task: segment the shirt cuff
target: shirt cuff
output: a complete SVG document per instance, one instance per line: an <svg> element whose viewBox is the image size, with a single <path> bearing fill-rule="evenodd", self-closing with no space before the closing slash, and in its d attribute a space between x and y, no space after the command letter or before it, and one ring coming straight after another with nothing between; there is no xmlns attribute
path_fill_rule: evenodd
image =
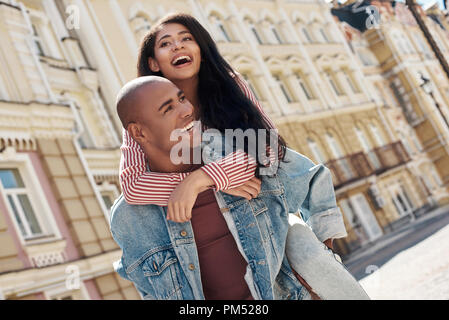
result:
<svg viewBox="0 0 449 320"><path fill-rule="evenodd" d="M229 187L230 182L226 174L226 173L221 166L214 162L212 162L200 168L213 180L216 188L216 191L224 190Z"/></svg>
<svg viewBox="0 0 449 320"><path fill-rule="evenodd" d="M306 223L310 226L320 241L323 242L328 239L333 238L331 239L343 238L347 236L347 234L342 215L339 208L337 206L336 208L332 208L322 212L316 213L311 216Z"/></svg>

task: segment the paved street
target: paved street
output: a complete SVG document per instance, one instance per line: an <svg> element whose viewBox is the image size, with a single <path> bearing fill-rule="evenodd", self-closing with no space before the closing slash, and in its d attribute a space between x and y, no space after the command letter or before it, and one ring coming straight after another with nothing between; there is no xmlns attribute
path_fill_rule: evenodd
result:
<svg viewBox="0 0 449 320"><path fill-rule="evenodd" d="M365 254L351 259L345 263L348 268L359 281L372 299L449 299L449 210L445 208L421 218L400 231L391 236L376 248L372 248Z"/></svg>

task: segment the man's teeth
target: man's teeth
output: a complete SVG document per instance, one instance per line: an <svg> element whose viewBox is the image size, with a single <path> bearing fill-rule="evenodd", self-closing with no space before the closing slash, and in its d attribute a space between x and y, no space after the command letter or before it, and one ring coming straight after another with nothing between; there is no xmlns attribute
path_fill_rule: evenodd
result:
<svg viewBox="0 0 449 320"><path fill-rule="evenodd" d="M184 132L190 130L194 125L194 124L192 121L191 123L185 126L182 130L182 132Z"/></svg>
<svg viewBox="0 0 449 320"><path fill-rule="evenodd" d="M189 62L191 61L191 60L189 56L181 56L177 58L171 63L175 65L176 65L176 63L182 59L186 59L188 63Z"/></svg>

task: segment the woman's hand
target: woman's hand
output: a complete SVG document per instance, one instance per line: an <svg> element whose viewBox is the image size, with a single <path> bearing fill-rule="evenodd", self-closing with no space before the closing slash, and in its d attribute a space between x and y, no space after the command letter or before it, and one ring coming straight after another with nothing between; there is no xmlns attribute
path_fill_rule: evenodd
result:
<svg viewBox="0 0 449 320"><path fill-rule="evenodd" d="M224 190L221 191L223 192L231 195L243 197L248 200L255 198L259 195L261 186L261 180L255 177L253 177L242 185L238 187L230 189Z"/></svg>
<svg viewBox="0 0 449 320"><path fill-rule="evenodd" d="M199 193L204 191L214 184L213 180L203 171L201 169L197 169L185 178L176 188L172 193L168 201L167 214L167 220L171 220L175 222L185 222L190 220L192 215L192 209Z"/></svg>

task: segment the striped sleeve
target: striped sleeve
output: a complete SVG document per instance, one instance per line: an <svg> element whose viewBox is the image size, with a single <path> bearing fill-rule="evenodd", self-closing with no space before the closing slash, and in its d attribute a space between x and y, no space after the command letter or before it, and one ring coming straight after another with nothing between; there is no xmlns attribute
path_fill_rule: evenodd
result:
<svg viewBox="0 0 449 320"><path fill-rule="evenodd" d="M171 194L175 189L189 173L162 173L150 172L146 170L147 159L141 147L129 135L127 130L123 129L123 142L121 148L120 175L119 173L120 182L126 202L130 204L153 204L163 206L167 206ZM217 161L207 164L201 168L214 182L217 191L224 190L237 187L242 185L254 176L257 165L256 161L242 151L237 151ZM264 111L244 79L236 72L238 83L245 95L251 100L261 113L271 127L275 128L274 124ZM269 150L270 161L273 162L276 157L273 152Z"/></svg>
<svg viewBox="0 0 449 320"><path fill-rule="evenodd" d="M123 143L121 147L120 174L119 173L120 182L125 200L128 204L153 204L163 206L167 206L169 198L172 192L177 186L189 173L160 173L150 172L146 170L147 159L142 149L134 139L129 135L127 130L123 129Z"/></svg>

